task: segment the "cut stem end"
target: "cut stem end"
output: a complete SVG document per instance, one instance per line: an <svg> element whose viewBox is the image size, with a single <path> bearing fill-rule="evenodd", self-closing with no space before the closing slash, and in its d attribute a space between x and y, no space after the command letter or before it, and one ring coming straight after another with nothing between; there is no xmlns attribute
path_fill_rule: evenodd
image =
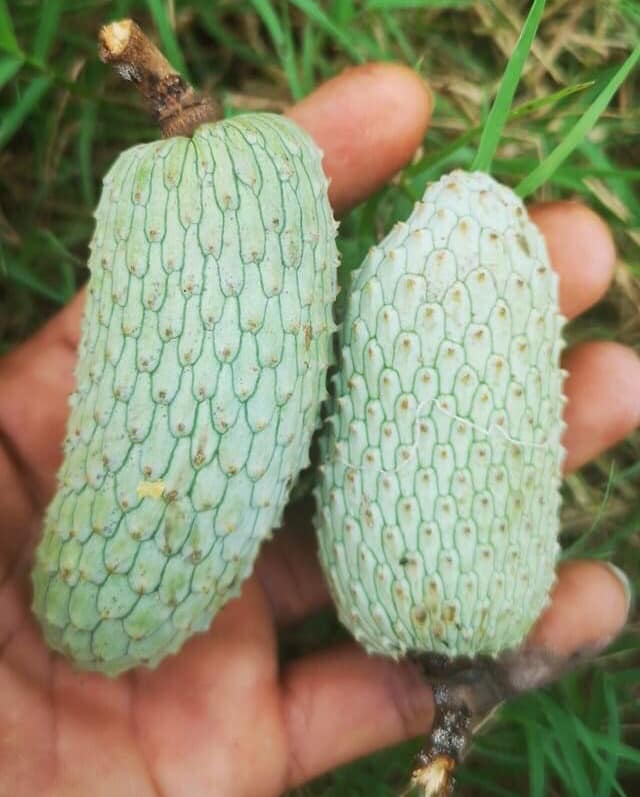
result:
<svg viewBox="0 0 640 797"><path fill-rule="evenodd" d="M161 129L163 137L192 136L198 126L204 123L216 121L221 118L220 108L212 98L198 94L173 68L164 56L133 20L126 19L103 26L99 33L99 53L101 60L112 65L123 79L133 82L145 99Z"/></svg>

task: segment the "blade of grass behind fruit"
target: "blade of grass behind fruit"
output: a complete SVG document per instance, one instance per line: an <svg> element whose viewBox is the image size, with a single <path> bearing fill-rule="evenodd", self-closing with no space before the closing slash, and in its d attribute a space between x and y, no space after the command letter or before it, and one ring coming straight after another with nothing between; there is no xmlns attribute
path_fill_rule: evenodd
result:
<svg viewBox="0 0 640 797"><path fill-rule="evenodd" d="M613 682L607 673L602 673L602 690L604 697L606 707L607 725L607 736L615 743L621 742L621 723L620 712ZM606 752L608 765L605 772L601 774L597 792L595 797L607 797L611 790L610 785L610 778L615 779L618 763L618 757L615 749Z"/></svg>
<svg viewBox="0 0 640 797"><path fill-rule="evenodd" d="M468 130L436 151L422 158L404 171L404 176L408 178L415 178L450 157L472 140L484 129L486 122ZM535 100L523 103L510 110L508 117L509 121L527 116L548 105L554 105L568 97L586 90L593 85L593 81L587 81L568 86L558 91Z"/></svg>
<svg viewBox="0 0 640 797"><path fill-rule="evenodd" d="M334 0L333 5L333 16L337 24L338 24L344 27L350 23L356 14L354 0Z"/></svg>
<svg viewBox="0 0 640 797"><path fill-rule="evenodd" d="M353 45L350 37L345 31L336 26L326 13L312 0L291 0L292 4L296 6L337 42L340 44L356 63L362 62L362 57L358 51Z"/></svg>
<svg viewBox="0 0 640 797"><path fill-rule="evenodd" d="M250 0L251 4L267 29L270 35L277 52L294 100L301 99L304 94L299 75L295 57L295 49L290 30L287 30L274 10L269 0ZM283 22L285 22L283 13Z"/></svg>
<svg viewBox="0 0 640 797"><path fill-rule="evenodd" d="M398 10L427 9L432 8L436 9L457 8L464 8L472 4L473 0L368 0L365 7L365 11L380 10Z"/></svg>
<svg viewBox="0 0 640 797"><path fill-rule="evenodd" d="M404 57L409 64L416 64L418 60L417 55L411 44L398 23L395 16L387 11L381 12L386 27L398 46Z"/></svg>
<svg viewBox="0 0 640 797"><path fill-rule="evenodd" d="M6 0L0 0L0 48L10 53L18 55L22 52L15 35L12 19L7 5Z"/></svg>
<svg viewBox="0 0 640 797"><path fill-rule="evenodd" d="M82 192L87 205L92 207L95 203L93 174L92 167L92 148L96 130L97 112L97 104L93 102L88 102L83 105L80 117L80 128L78 138L78 158L79 162Z"/></svg>
<svg viewBox="0 0 640 797"><path fill-rule="evenodd" d="M211 37L222 44L226 49L236 54L242 59L252 64L262 66L267 59L264 54L259 53L253 48L244 42L222 24L219 17L219 13L213 8L207 6L199 9L199 15L204 27Z"/></svg>
<svg viewBox="0 0 640 797"><path fill-rule="evenodd" d="M523 198L530 194L542 185L579 144L595 125L626 78L632 70L640 58L640 42L617 71L613 77L570 131L564 140L523 180L519 183L515 190L518 195Z"/></svg>
<svg viewBox="0 0 640 797"><path fill-rule="evenodd" d="M587 176L599 176L606 171L606 176L610 178L607 182L612 189L616 196L636 219L640 219L640 201L636 195L634 184L628 185L626 180L640 181L640 170L636 170L636 174L629 178L627 176L628 171L614 164L604 151L593 142L588 139L583 139L578 148L588 161L590 174ZM629 218L621 217L624 221L629 221Z"/></svg>
<svg viewBox="0 0 640 797"><path fill-rule="evenodd" d="M61 306L65 304L67 297L61 292L44 283L33 273L25 269L21 264L7 260L5 254L5 261L6 277L10 280L49 300L50 300Z"/></svg>
<svg viewBox="0 0 640 797"><path fill-rule="evenodd" d="M640 529L640 510L633 510L627 517L623 519L616 531L608 535L604 543L592 552L592 556L605 559L610 559L615 551L621 547L622 543L636 537Z"/></svg>
<svg viewBox="0 0 640 797"><path fill-rule="evenodd" d="M186 80L190 80L185 60L181 49L173 29L164 4L161 0L146 0L147 6L156 25L161 44L161 49L172 65Z"/></svg>
<svg viewBox="0 0 640 797"><path fill-rule="evenodd" d="M302 39L301 56L300 61L302 82L305 93L309 93L312 89L314 85L315 71L321 60L319 56L319 48L317 39L323 36L317 37L315 28L311 22L306 20L302 34Z"/></svg>
<svg viewBox="0 0 640 797"><path fill-rule="evenodd" d="M494 155L501 137L504 126L508 118L512 102L531 47L535 37L545 6L545 0L534 0L533 4L518 39L499 86L494 103L486 121L476 157L472 165L472 169L489 172Z"/></svg>
<svg viewBox="0 0 640 797"><path fill-rule="evenodd" d="M560 558L564 560L576 558L579 553L584 554L589 542L598 529L608 503L610 498L612 488L615 483L615 478L614 473L616 464L612 462L610 468L605 493L590 528L577 539L574 543L563 550Z"/></svg>
<svg viewBox="0 0 640 797"><path fill-rule="evenodd" d="M530 797L544 797L545 793L545 779L544 748L543 741L538 733L530 728L525 728L525 736L527 745L528 757L529 777Z"/></svg>
<svg viewBox="0 0 640 797"><path fill-rule="evenodd" d="M619 483L633 478L640 475L640 461L628 467L619 472L614 480L614 486ZM640 181L640 174L638 178Z"/></svg>
<svg viewBox="0 0 640 797"><path fill-rule="evenodd" d="M5 145L21 126L26 118L36 107L52 81L49 77L43 76L34 79L29 85L16 104L12 106L0 122L0 150Z"/></svg>
<svg viewBox="0 0 640 797"><path fill-rule="evenodd" d="M0 58L0 90L17 74L23 65L23 61L21 58L13 56L4 56Z"/></svg>
<svg viewBox="0 0 640 797"><path fill-rule="evenodd" d="M592 733L578 718L574 717L575 735L578 740L582 743L583 748L588 756L593 762L600 773L604 783L609 787L605 794L610 794L612 790L620 797L626 797L610 766L608 766L597 750L595 741Z"/></svg>
<svg viewBox="0 0 640 797"><path fill-rule="evenodd" d="M539 98L521 103L510 111L508 121L526 116L549 104L556 103L570 96L587 90L595 85L595 81L591 80L567 86L557 91Z"/></svg>
<svg viewBox="0 0 640 797"><path fill-rule="evenodd" d="M41 6L41 10L40 21L35 36L32 49L32 53L34 60L46 63L49 53L58 31L60 17L62 10L62 0L49 0Z"/></svg>
<svg viewBox="0 0 640 797"><path fill-rule="evenodd" d="M549 724L560 755L560 760L553 763L557 773L563 779L568 794L574 794L580 797L591 793L590 785L581 750L576 738L572 714L562 706L555 703L551 697L543 692L536 695L536 699Z"/></svg>

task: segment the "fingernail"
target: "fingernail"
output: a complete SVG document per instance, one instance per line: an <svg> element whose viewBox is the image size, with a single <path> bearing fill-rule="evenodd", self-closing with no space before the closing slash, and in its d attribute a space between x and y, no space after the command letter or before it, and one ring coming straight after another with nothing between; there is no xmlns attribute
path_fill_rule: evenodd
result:
<svg viewBox="0 0 640 797"><path fill-rule="evenodd" d="M635 597L633 588L629 578L625 572L617 566L609 561L605 563L615 577L617 578L624 590L626 601L626 615L628 619L632 606L635 602Z"/></svg>

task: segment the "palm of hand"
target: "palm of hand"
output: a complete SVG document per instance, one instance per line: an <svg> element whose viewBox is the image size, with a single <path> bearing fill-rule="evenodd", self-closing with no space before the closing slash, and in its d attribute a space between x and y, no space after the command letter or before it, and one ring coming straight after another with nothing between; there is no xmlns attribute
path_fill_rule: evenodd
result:
<svg viewBox="0 0 640 797"><path fill-rule="evenodd" d="M306 507L263 552L255 575L246 583L241 597L227 606L208 633L191 640L180 653L153 671L132 672L116 680L78 672L46 649L29 611L28 568L43 508L52 492L71 385L81 301L80 297L32 339L0 362L0 516L3 524L0 551L0 794L184 795L271 797L333 766L381 746L427 730L432 710L430 692L412 668L365 656L355 645L346 645L292 662L281 672L277 659L276 624L296 621L329 602L314 556ZM292 116L311 131L325 151L325 167L332 178L332 200L338 212L364 197L403 165L422 139L431 107L421 84L407 69L369 65L349 72L326 85L292 111ZM632 353L617 344L585 344L569 353L567 467L576 467L628 433L640 419L635 400L640 384L640 365ZM552 606L532 632L531 645L545 645L565 655L589 645L601 646L621 628L627 611L623 591L609 570L597 563L575 562L562 568ZM592 212L572 203L556 203L533 211L561 277L561 300L565 314L574 315L597 301L610 279L614 253L607 230ZM387 109L381 126L375 108Z"/></svg>

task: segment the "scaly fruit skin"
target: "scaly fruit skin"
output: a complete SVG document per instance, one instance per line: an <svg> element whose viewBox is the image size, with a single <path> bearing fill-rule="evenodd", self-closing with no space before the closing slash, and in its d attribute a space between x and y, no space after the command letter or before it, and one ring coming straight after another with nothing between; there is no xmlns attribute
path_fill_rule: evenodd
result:
<svg viewBox="0 0 640 797"><path fill-rule="evenodd" d="M485 174L456 171L429 187L405 224L400 224L369 253L353 281L341 337L342 364L335 381L334 411L325 440L316 519L322 563L343 622L369 651L398 658L409 651L434 652L448 657L494 655L519 644L548 601L557 551L560 472L564 452L561 444L564 372L559 365L564 320L558 309L557 276L550 268L544 240L515 194Z"/></svg>
<svg viewBox="0 0 640 797"><path fill-rule="evenodd" d="M308 450L326 388L336 290L337 255L334 223L319 151L307 134L286 118L266 114L250 114L199 128L191 139L181 137L137 146L121 154L105 179L89 261L91 275L58 491L49 507L33 575L35 609L50 646L69 655L79 666L113 674L142 663L153 666L195 632L207 629L215 613L236 594L252 567L260 544L278 524L293 481L308 461Z"/></svg>

